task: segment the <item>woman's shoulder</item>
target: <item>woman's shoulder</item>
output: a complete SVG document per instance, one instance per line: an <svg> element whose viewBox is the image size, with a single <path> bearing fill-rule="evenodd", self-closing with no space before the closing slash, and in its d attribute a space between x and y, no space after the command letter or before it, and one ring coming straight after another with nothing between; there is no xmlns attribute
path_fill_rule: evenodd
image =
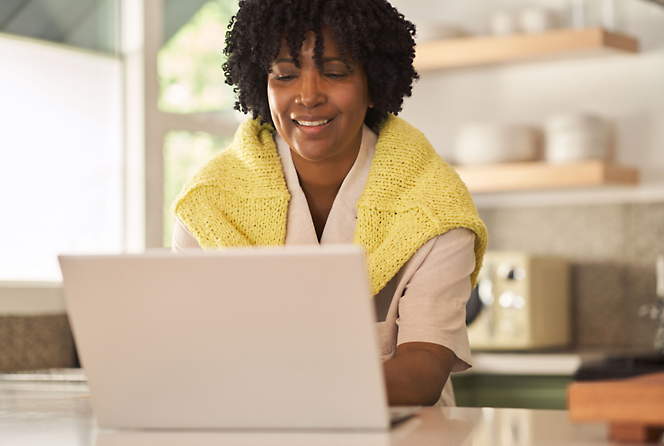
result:
<svg viewBox="0 0 664 446"><path fill-rule="evenodd" d="M272 134L274 129L268 124L260 124L258 120L248 119L240 125L231 145L207 162L185 185L180 195L186 195L197 188L210 187L218 188L242 195L272 194L276 191L282 191L285 187L281 162Z"/></svg>
<svg viewBox="0 0 664 446"><path fill-rule="evenodd" d="M423 133L404 119L391 115L378 127L379 135L367 185L367 197L377 201L399 203L405 206L412 206L414 201L427 206L447 205L457 202L472 202L466 187L456 172L436 151Z"/></svg>

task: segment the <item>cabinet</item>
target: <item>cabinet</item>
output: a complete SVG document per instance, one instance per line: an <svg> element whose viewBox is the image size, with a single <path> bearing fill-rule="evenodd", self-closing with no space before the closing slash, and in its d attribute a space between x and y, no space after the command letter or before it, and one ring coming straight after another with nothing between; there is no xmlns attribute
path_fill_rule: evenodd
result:
<svg viewBox="0 0 664 446"><path fill-rule="evenodd" d="M566 396L567 386L573 382L573 375L583 362L594 362L607 356L604 351L541 353L532 352L522 353L502 353L473 351L473 366L469 371L461 373L453 373L451 377L454 388L457 405L468 407L505 407L539 409L566 409Z"/></svg>
<svg viewBox="0 0 664 446"><path fill-rule="evenodd" d="M456 404L461 407L499 407L564 410L567 408L566 395L567 386L573 382L572 377L560 376L509 375L480 374L453 374L452 378L455 394Z"/></svg>

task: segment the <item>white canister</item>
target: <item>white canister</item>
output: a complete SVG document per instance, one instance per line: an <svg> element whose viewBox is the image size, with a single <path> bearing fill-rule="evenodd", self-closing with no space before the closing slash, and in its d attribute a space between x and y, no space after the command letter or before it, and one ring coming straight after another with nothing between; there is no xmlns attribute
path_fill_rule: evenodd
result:
<svg viewBox="0 0 664 446"><path fill-rule="evenodd" d="M493 35L501 36L519 33L518 14L510 11L497 11L491 15L489 24L490 30Z"/></svg>
<svg viewBox="0 0 664 446"><path fill-rule="evenodd" d="M613 141L611 135L609 123L601 117L585 113L566 113L550 117L545 126L545 160L552 163L565 163L591 159L608 159Z"/></svg>
<svg viewBox="0 0 664 446"><path fill-rule="evenodd" d="M462 126L457 136L454 149L454 157L457 163L465 165L472 165L515 162L538 160L541 156L540 132L537 128L527 125L487 123L469 123Z"/></svg>
<svg viewBox="0 0 664 446"><path fill-rule="evenodd" d="M606 131L607 121L601 117L590 113L578 112L569 112L567 113L562 113L551 116L546 122L545 129L548 132L598 132L602 133Z"/></svg>
<svg viewBox="0 0 664 446"><path fill-rule="evenodd" d="M606 140L602 138L597 138L592 135L577 134L575 135L560 135L548 138L547 141L545 158L547 162L558 164L591 159L606 159L608 155L608 145Z"/></svg>
<svg viewBox="0 0 664 446"><path fill-rule="evenodd" d="M558 21L555 13L544 8L536 7L530 7L520 11L518 17L518 26L521 31L527 33L540 33L558 27Z"/></svg>

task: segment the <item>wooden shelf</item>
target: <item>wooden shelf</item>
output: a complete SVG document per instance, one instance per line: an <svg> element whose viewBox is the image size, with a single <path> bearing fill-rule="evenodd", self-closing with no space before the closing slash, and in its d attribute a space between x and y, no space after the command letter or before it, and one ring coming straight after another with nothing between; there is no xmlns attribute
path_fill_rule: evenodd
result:
<svg viewBox="0 0 664 446"><path fill-rule="evenodd" d="M569 29L555 30L537 34L519 34L507 36L473 37L443 40L419 44L416 48L415 68L420 71L466 67L511 62L541 58L584 56L618 52L635 53L639 52L639 44L635 38L622 34L607 31L601 28L589 28L585 29Z"/></svg>
<svg viewBox="0 0 664 446"><path fill-rule="evenodd" d="M455 169L468 188L471 193L496 192L583 187L590 187L614 184L627 185L634 185L639 183L639 174L636 168L621 166L599 160L590 160L571 164L551 164L544 162L532 162L471 166L455 166Z"/></svg>

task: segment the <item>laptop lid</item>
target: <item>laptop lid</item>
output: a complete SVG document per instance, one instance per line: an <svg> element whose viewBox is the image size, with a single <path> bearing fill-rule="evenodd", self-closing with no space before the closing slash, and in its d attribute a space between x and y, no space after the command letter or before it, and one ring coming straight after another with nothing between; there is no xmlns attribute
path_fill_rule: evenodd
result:
<svg viewBox="0 0 664 446"><path fill-rule="evenodd" d="M90 256L60 256L66 303L81 362L88 376L94 413L101 428L175 429L388 429L389 423L386 398L364 256L360 249L350 246L327 246L241 249L177 254L158 252L135 255Z"/></svg>

